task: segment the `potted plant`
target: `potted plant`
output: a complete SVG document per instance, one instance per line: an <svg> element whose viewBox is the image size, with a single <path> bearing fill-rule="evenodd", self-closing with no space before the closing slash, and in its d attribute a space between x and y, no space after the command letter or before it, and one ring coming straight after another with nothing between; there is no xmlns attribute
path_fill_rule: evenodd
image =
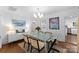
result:
<svg viewBox="0 0 79 59"><path fill-rule="evenodd" d="M38 32L40 32L38 31L42 29L38 26L34 29L37 30Z"/></svg>

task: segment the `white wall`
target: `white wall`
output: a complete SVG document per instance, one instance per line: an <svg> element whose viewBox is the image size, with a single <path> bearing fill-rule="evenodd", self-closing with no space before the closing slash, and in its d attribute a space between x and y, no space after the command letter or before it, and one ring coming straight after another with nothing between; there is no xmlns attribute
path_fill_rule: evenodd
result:
<svg viewBox="0 0 79 59"><path fill-rule="evenodd" d="M2 46L2 36L1 33L2 35L2 30L1 30L0 31L0 49ZM1 27L0 25L0 30L1 28Z"/></svg>
<svg viewBox="0 0 79 59"><path fill-rule="evenodd" d="M6 11L2 12L4 11L0 11L0 25L1 23L0 28L0 37L1 35L0 42L0 48L2 46L2 42L4 42L5 43L7 39L6 34L7 34L6 30L8 26L11 27L12 27L16 29L13 25L12 23L12 19L22 19L26 20L26 26L25 27L21 27L23 28L27 31L25 32L30 31L30 17L28 15L21 12L17 13ZM21 28L20 27L20 29L21 29Z"/></svg>
<svg viewBox="0 0 79 59"><path fill-rule="evenodd" d="M21 28L25 28L27 32L29 30L30 24L29 25L30 21L30 17L25 14L21 13L22 12L18 13L8 12L7 11L0 16L1 17L1 21L3 22L1 22L3 26L10 26L14 27L12 23L12 21L13 19L20 20L18 19L22 20L20 19L26 20L26 26Z"/></svg>
<svg viewBox="0 0 79 59"><path fill-rule="evenodd" d="M2 46L2 40L4 39L5 35L5 29L0 23L0 49Z"/></svg>

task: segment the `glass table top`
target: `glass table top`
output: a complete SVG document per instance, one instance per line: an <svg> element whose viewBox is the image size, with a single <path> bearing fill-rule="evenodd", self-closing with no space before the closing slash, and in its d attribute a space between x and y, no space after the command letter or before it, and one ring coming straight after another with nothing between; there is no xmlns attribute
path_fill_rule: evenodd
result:
<svg viewBox="0 0 79 59"><path fill-rule="evenodd" d="M28 32L24 34L31 37L32 37L36 39L43 40L41 41L46 41L50 39L52 36L46 34L41 32Z"/></svg>

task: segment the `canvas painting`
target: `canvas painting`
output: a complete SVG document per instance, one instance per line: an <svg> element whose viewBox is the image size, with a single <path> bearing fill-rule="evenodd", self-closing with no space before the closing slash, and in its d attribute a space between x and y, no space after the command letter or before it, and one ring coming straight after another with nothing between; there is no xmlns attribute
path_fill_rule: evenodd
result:
<svg viewBox="0 0 79 59"><path fill-rule="evenodd" d="M26 25L26 21L24 20L12 20L13 25L19 27L24 27Z"/></svg>
<svg viewBox="0 0 79 59"><path fill-rule="evenodd" d="M54 29L58 30L59 28L59 17L55 17L53 18L49 18L49 29Z"/></svg>

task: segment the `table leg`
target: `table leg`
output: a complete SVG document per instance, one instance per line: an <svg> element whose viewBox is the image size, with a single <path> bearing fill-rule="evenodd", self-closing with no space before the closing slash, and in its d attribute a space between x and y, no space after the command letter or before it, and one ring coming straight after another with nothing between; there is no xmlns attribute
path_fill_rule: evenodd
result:
<svg viewBox="0 0 79 59"><path fill-rule="evenodd" d="M47 42L44 42L45 46L45 53L47 53L48 52L47 47L48 49L47 44Z"/></svg>

